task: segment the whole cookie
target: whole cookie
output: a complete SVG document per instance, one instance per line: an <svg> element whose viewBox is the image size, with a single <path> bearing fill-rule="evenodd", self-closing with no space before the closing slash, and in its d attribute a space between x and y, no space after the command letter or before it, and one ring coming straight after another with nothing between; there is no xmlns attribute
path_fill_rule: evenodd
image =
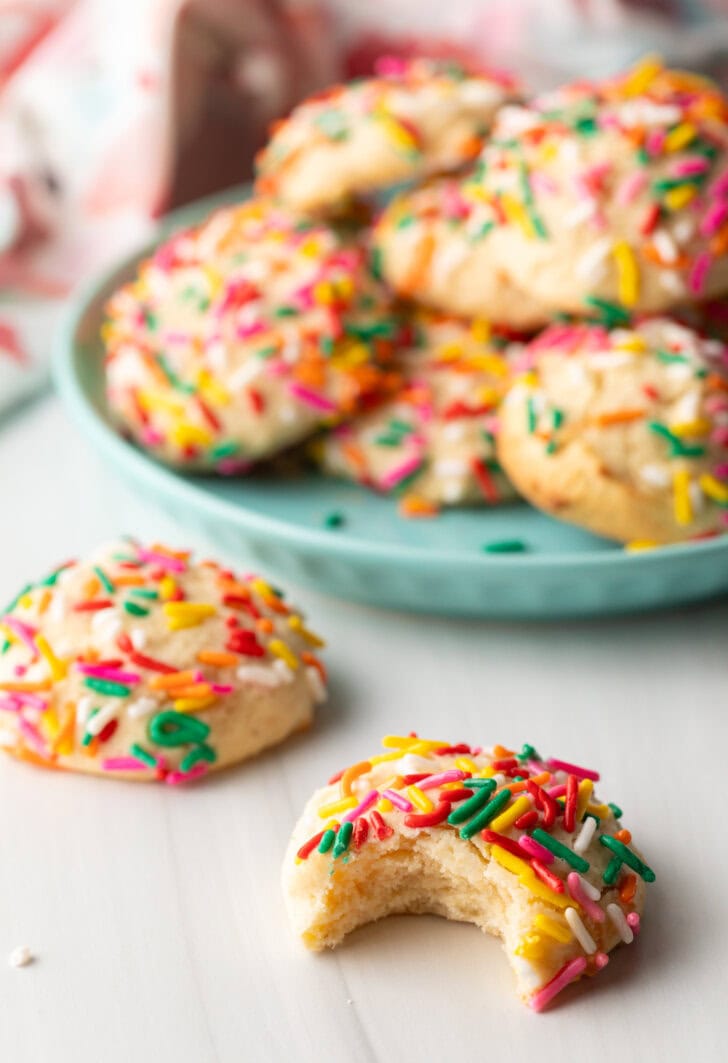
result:
<svg viewBox="0 0 728 1063"><path fill-rule="evenodd" d="M515 83L505 75L493 73L469 73L455 63L426 59L404 60L388 57L378 62L377 76L336 86L300 104L287 119L275 125L272 138L257 160L258 190L300 210L330 212L341 208L351 197L433 173L453 170L477 156L496 111L505 101L516 99Z"/></svg>
<svg viewBox="0 0 728 1063"><path fill-rule="evenodd" d="M535 330L559 312L596 317L610 325L623 323L630 313L659 312L728 291L728 103L710 81L647 61L625 75L608 81L575 83L533 100L527 106L503 108L472 175L462 181L448 180L399 198L385 212L376 231L384 276L396 290L443 311L479 316L514 327Z"/></svg>
<svg viewBox="0 0 728 1063"><path fill-rule="evenodd" d="M198 228L175 235L140 266L137 276L110 299L103 335L106 347L106 389L109 408L120 426L158 457L172 464L227 473L237 471L304 439L320 426L361 409L386 381L386 364L396 326L382 291L368 271L366 249L350 245L331 228L304 221L265 201L255 200L216 211Z"/></svg>
<svg viewBox="0 0 728 1063"><path fill-rule="evenodd" d="M295 829L283 865L283 888L292 927L310 949L333 947L358 926L394 913L430 913L471 923L501 939L517 981L519 996L540 1012L565 986L585 974L594 975L608 963L608 952L621 942L630 943L639 929L646 885L656 877L632 845L630 832L621 827L621 809L601 802L593 791L599 773L558 759L544 759L528 744L518 753L497 745L491 749L409 736L386 736L383 751L336 773L309 801Z"/></svg>
<svg viewBox="0 0 728 1063"><path fill-rule="evenodd" d="M64 564L40 582L26 586L0 617L0 745L11 754L40 765L123 778L181 783L245 759L310 724L315 703L325 696L324 670L314 652L324 643L307 628L300 613L286 604L280 592L254 576L239 577L211 561L194 562L188 554L156 545L147 548L129 538L99 550L91 560Z"/></svg>
<svg viewBox="0 0 728 1063"><path fill-rule="evenodd" d="M720 341L708 340L668 318L647 319L630 329L606 330L599 326L578 325L552 326L525 351L534 368L516 381L501 407L498 452L502 465L519 492L540 509L606 537L645 545L678 541L724 530L728 527L728 352Z"/></svg>
<svg viewBox="0 0 728 1063"><path fill-rule="evenodd" d="M411 346L400 356L397 364L404 383L391 399L370 412L333 430L319 447L319 460L326 471L355 480L380 492L403 492L403 512L416 516L428 511L427 502L434 506L473 503L496 504L515 496L496 459L495 441L498 425L498 407L510 378L509 355L521 347L491 334L486 324L421 313L413 322Z"/></svg>

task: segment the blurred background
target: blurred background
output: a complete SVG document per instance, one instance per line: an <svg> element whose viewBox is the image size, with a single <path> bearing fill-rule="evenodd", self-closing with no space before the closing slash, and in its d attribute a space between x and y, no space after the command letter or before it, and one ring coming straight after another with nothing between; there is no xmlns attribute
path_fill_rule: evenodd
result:
<svg viewBox="0 0 728 1063"><path fill-rule="evenodd" d="M68 291L151 233L155 218L167 210L250 177L255 152L264 141L269 124L306 95L336 80L367 74L380 54L448 56L471 64L512 70L532 89L541 89L571 78L615 73L646 52L659 52L668 62L703 71L728 85L728 0L436 0L0 0L0 414L41 385L45 378L51 336Z"/></svg>

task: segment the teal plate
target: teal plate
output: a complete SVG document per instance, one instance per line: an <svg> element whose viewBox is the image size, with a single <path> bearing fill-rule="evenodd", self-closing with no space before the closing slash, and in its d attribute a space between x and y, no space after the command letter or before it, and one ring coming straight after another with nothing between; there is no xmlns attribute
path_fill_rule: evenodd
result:
<svg viewBox="0 0 728 1063"><path fill-rule="evenodd" d="M260 473L230 480L179 473L165 468L117 434L109 422L105 406L99 330L104 302L111 291L132 272L140 254L127 260L76 298L57 337L54 363L56 384L72 418L99 454L150 501L230 555L326 593L379 606L454 615L524 619L609 614L659 608L728 592L728 537L629 554L616 545L552 520L524 504L448 511L435 519L409 521L399 516L394 501L312 473L286 476ZM246 193L235 190L176 212L160 229L160 241L173 229L199 220L214 206ZM485 554L484 544L516 539L526 545L524 553ZM338 528L326 528L327 516L341 513L344 522Z"/></svg>

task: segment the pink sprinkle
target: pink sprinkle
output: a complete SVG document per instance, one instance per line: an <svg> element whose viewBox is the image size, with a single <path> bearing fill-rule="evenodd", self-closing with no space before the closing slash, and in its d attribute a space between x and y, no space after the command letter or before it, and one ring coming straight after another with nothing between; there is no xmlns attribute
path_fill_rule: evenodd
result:
<svg viewBox="0 0 728 1063"><path fill-rule="evenodd" d="M712 263L712 259L710 255L706 250L696 256L688 278L688 285L691 291L695 294L700 294L703 290L709 269Z"/></svg>
<svg viewBox="0 0 728 1063"><path fill-rule="evenodd" d="M410 812L413 808L411 802L400 794L390 789L382 790L382 797L384 797L391 801L394 806L405 812Z"/></svg>
<svg viewBox="0 0 728 1063"><path fill-rule="evenodd" d="M79 662L76 665L76 669L83 674L92 677L111 681L123 684L135 684L139 682L141 678L139 674L124 671L114 668L105 666L84 664Z"/></svg>
<svg viewBox="0 0 728 1063"><path fill-rule="evenodd" d="M617 203L622 206L630 204L639 194L645 187L647 183L647 177L644 171L639 170L628 176L622 181L616 194Z"/></svg>
<svg viewBox="0 0 728 1063"><path fill-rule="evenodd" d="M682 177L693 176L704 172L709 166L708 160L702 156L691 156L680 161L671 166L669 172L669 177Z"/></svg>
<svg viewBox="0 0 728 1063"><path fill-rule="evenodd" d="M555 857L551 852L528 835L523 834L518 840L519 845L528 855L540 860L544 863L549 864L554 861Z"/></svg>
<svg viewBox="0 0 728 1063"><path fill-rule="evenodd" d="M122 757L107 758L101 761L102 769L106 771L132 771L149 770L149 766L134 757L128 756L120 756Z"/></svg>
<svg viewBox="0 0 728 1063"><path fill-rule="evenodd" d="M566 784L561 784L550 787L547 791L550 797L557 798L565 795L566 791Z"/></svg>
<svg viewBox="0 0 728 1063"><path fill-rule="evenodd" d="M253 463L249 460L234 458L227 458L220 461L216 466L216 470L220 475L227 476L231 476L246 473L252 468Z"/></svg>
<svg viewBox="0 0 728 1063"><path fill-rule="evenodd" d="M9 615L2 616L2 621L17 637L21 639L34 656L38 656L38 651L34 641L37 631L17 618Z"/></svg>
<svg viewBox="0 0 728 1063"><path fill-rule="evenodd" d="M570 894L575 901L581 906L589 917L599 924L605 921L605 914L598 904L589 897L583 889L577 872L573 871L567 875L567 882Z"/></svg>
<svg viewBox="0 0 728 1063"><path fill-rule="evenodd" d="M42 737L36 728L28 721L23 717L19 715L18 722L20 731L27 743L42 755L47 756L48 752L46 745Z"/></svg>
<svg viewBox="0 0 728 1063"><path fill-rule="evenodd" d="M658 155L662 150L666 136L665 130L658 128L654 128L650 130L645 139L645 147L648 153L654 156Z"/></svg>
<svg viewBox="0 0 728 1063"><path fill-rule="evenodd" d="M716 478L723 479L728 479L728 463L724 463L718 465L713 468L713 473Z"/></svg>
<svg viewBox="0 0 728 1063"><path fill-rule="evenodd" d="M145 549L141 547L137 547L137 555L140 560L151 564L155 564L168 571L175 572L185 572L187 567L185 561L154 551Z"/></svg>
<svg viewBox="0 0 728 1063"><path fill-rule="evenodd" d="M560 992L569 984L581 976L587 967L586 957L580 956L565 964L549 982L540 990L533 994L529 1002L532 1009L539 1012Z"/></svg>
<svg viewBox="0 0 728 1063"><path fill-rule="evenodd" d="M626 921L636 936L640 931L641 922L639 913L635 912L630 912L626 917Z"/></svg>
<svg viewBox="0 0 728 1063"><path fill-rule="evenodd" d="M289 390L292 395L308 405L318 410L325 412L332 412L336 411L336 404L324 396L298 383L292 382L289 386Z"/></svg>
<svg viewBox="0 0 728 1063"><path fill-rule="evenodd" d="M710 196L714 198L720 198L728 194L728 169L726 169L715 179L710 187L709 192Z"/></svg>
<svg viewBox="0 0 728 1063"><path fill-rule="evenodd" d="M49 701L33 693L24 691L12 692L12 697L22 705L27 705L45 712L49 705Z"/></svg>
<svg viewBox="0 0 728 1063"><path fill-rule="evenodd" d="M607 954L603 952L597 952L594 956L594 961L595 965L598 970L602 970L609 962L609 958Z"/></svg>
<svg viewBox="0 0 728 1063"><path fill-rule="evenodd" d="M235 331L238 339L244 340L259 334L264 331L265 331L266 327L262 321L254 321L247 324L238 324Z"/></svg>
<svg viewBox="0 0 728 1063"><path fill-rule="evenodd" d="M701 221L699 228L701 235L711 237L720 227L728 217L728 203L721 200L713 202L704 215Z"/></svg>
<svg viewBox="0 0 728 1063"><path fill-rule="evenodd" d="M211 688L214 693L219 694L228 694L232 692L234 688L231 684L211 684Z"/></svg>
<svg viewBox="0 0 728 1063"><path fill-rule="evenodd" d="M204 762L200 762L187 772L175 771L168 773L165 777L165 782L171 785L175 785L193 781L205 774L208 770L208 765Z"/></svg>
<svg viewBox="0 0 728 1063"><path fill-rule="evenodd" d="M374 62L374 70L377 75L381 77L398 77L403 75L407 72L408 66L408 61L399 56L389 55L382 55Z"/></svg>
<svg viewBox="0 0 728 1063"><path fill-rule="evenodd" d="M599 772L577 766L570 763L551 758L547 763L547 767L552 770L556 771L560 770L576 776L581 779L585 778L597 782L600 778Z"/></svg>
<svg viewBox="0 0 728 1063"><path fill-rule="evenodd" d="M718 426L711 432L710 439L711 444L721 447L728 447L728 426Z"/></svg>
<svg viewBox="0 0 728 1063"><path fill-rule="evenodd" d="M418 471L421 465L422 460L419 455L414 455L413 457L401 463L380 478L379 485L384 491L390 490L411 475Z"/></svg>
<svg viewBox="0 0 728 1063"><path fill-rule="evenodd" d="M551 195L555 194L558 190L558 186L552 178L539 171L536 171L530 175L530 184L535 192Z"/></svg>
<svg viewBox="0 0 728 1063"><path fill-rule="evenodd" d="M450 782L458 781L467 778L469 773L458 769L453 769L438 774L432 775L416 784L421 790L425 790L440 786Z"/></svg>
<svg viewBox="0 0 728 1063"><path fill-rule="evenodd" d="M358 805L346 813L342 818L342 822L352 821L362 815L378 800L379 796L378 790L374 789L369 791Z"/></svg>
<svg viewBox="0 0 728 1063"><path fill-rule="evenodd" d="M21 708L21 704L19 700L13 696L9 696L0 698L0 711L18 712Z"/></svg>
<svg viewBox="0 0 728 1063"><path fill-rule="evenodd" d="M141 440L147 447L153 447L161 445L164 440L163 434L156 430L145 426L140 434Z"/></svg>

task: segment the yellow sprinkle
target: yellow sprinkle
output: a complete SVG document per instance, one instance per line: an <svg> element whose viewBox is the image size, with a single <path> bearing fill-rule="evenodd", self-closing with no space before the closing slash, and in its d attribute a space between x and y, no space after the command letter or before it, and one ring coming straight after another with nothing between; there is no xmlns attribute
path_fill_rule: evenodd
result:
<svg viewBox="0 0 728 1063"><path fill-rule="evenodd" d="M678 211L690 203L697 193L696 186L684 184L671 189L664 194L663 201L664 205L671 211Z"/></svg>
<svg viewBox="0 0 728 1063"><path fill-rule="evenodd" d="M682 422L675 424L669 424L670 431L681 438L688 437L704 436L710 432L712 428L711 422L705 418L699 418L689 422Z"/></svg>
<svg viewBox="0 0 728 1063"><path fill-rule="evenodd" d="M203 697L191 698L181 698L174 701L173 704L174 710L181 713L190 712L192 713L200 711L210 706L218 700L215 693Z"/></svg>
<svg viewBox="0 0 728 1063"><path fill-rule="evenodd" d="M578 787L577 806L575 816L576 822L580 823L591 797L593 790L593 781L589 779L582 779Z"/></svg>
<svg viewBox="0 0 728 1063"><path fill-rule="evenodd" d="M420 788L415 785L411 785L406 788L406 792L411 802L423 812L431 812L434 808L434 804L430 799Z"/></svg>
<svg viewBox="0 0 728 1063"><path fill-rule="evenodd" d="M490 851L493 859L507 870L520 877L525 872L530 871L525 854L523 860L496 844L492 844Z"/></svg>
<svg viewBox="0 0 728 1063"><path fill-rule="evenodd" d="M175 580L170 576L165 576L160 580L159 587L159 593L162 601L167 601L173 598L178 589Z"/></svg>
<svg viewBox="0 0 728 1063"><path fill-rule="evenodd" d="M728 504L728 485L721 482L711 475L706 473L699 477L699 484L704 494L719 504Z"/></svg>
<svg viewBox="0 0 728 1063"><path fill-rule="evenodd" d="M409 751L416 746L419 751L425 750L430 751L447 747L449 743L443 740L428 740L413 736L407 736L387 735L382 740L382 745L386 748L395 748Z"/></svg>
<svg viewBox="0 0 728 1063"><path fill-rule="evenodd" d="M508 221L520 227L526 237L533 239L536 235L531 219L522 203L513 197L506 194L502 194L500 199Z"/></svg>
<svg viewBox="0 0 728 1063"><path fill-rule="evenodd" d="M383 107L376 107L372 113L372 117L378 120L382 125L387 135L398 149L408 153L416 154L420 151L418 140L411 130L396 119L392 113Z"/></svg>
<svg viewBox="0 0 728 1063"><path fill-rule="evenodd" d="M268 644L268 650L286 663L291 670L295 670L299 668L300 664L299 660L286 643L279 639L272 639Z"/></svg>
<svg viewBox="0 0 728 1063"><path fill-rule="evenodd" d="M572 898L554 892L544 885L536 876L530 868L526 868L526 873L519 875L519 880L530 892L543 901L561 909L572 906L577 907Z"/></svg>
<svg viewBox="0 0 728 1063"><path fill-rule="evenodd" d="M455 759L455 767L460 770L469 772L473 774L479 771L476 762L469 757L460 756Z"/></svg>
<svg viewBox="0 0 728 1063"><path fill-rule="evenodd" d="M320 240L313 236L309 236L298 246L298 252L306 257L313 258L317 257L320 253L321 247Z"/></svg>
<svg viewBox="0 0 728 1063"><path fill-rule="evenodd" d="M567 944L573 936L569 927L565 924L544 913L538 913L534 919L534 924L539 930L561 943Z"/></svg>
<svg viewBox="0 0 728 1063"><path fill-rule="evenodd" d="M404 750L398 749L390 753L378 754L368 758L371 764L378 764L384 762L401 759Z"/></svg>
<svg viewBox="0 0 728 1063"><path fill-rule="evenodd" d="M633 540L625 544L625 548L627 552L639 552L656 548L660 545L658 542L651 540Z"/></svg>
<svg viewBox="0 0 728 1063"><path fill-rule="evenodd" d="M223 278L220 273L209 265L203 263L201 269L207 281L209 294L213 298L217 297L223 286Z"/></svg>
<svg viewBox="0 0 728 1063"><path fill-rule="evenodd" d="M58 735L60 727L57 715L52 706L45 710L39 720L39 726L42 734L51 745Z"/></svg>
<svg viewBox="0 0 728 1063"><path fill-rule="evenodd" d="M472 338L477 342L485 344L489 341L491 334L491 327L489 322L481 318L477 318L471 324L470 330Z"/></svg>
<svg viewBox="0 0 728 1063"><path fill-rule="evenodd" d="M228 405L231 401L230 393L206 370L202 370L199 374L197 384L199 390L203 396L214 404L222 406Z"/></svg>
<svg viewBox="0 0 728 1063"><path fill-rule="evenodd" d="M313 296L315 303L322 305L329 305L335 302L336 298L336 292L332 283L328 281L321 281L313 286Z"/></svg>
<svg viewBox="0 0 728 1063"><path fill-rule="evenodd" d="M137 396L140 406L148 412L165 412L177 417L182 417L185 413L185 405L180 401L161 393L153 392L144 389L140 389L137 393Z"/></svg>
<svg viewBox="0 0 728 1063"><path fill-rule="evenodd" d="M667 152L675 152L684 148L694 139L697 134L697 130L695 126L688 122L680 123L665 136L664 147Z"/></svg>
<svg viewBox="0 0 728 1063"><path fill-rule="evenodd" d="M66 675L68 670L68 663L58 658L52 650L46 639L42 634L38 634L35 639L36 645L39 651L48 664L53 678L56 681L63 679Z"/></svg>
<svg viewBox="0 0 728 1063"><path fill-rule="evenodd" d="M257 578L251 582L251 587L260 595L269 597L275 594L269 584L260 578Z"/></svg>
<svg viewBox="0 0 728 1063"><path fill-rule="evenodd" d="M627 307L631 307L637 304L639 290L639 273L637 263L633 252L629 244L625 240L614 242L613 253L617 269L618 279L618 290L620 302Z"/></svg>
<svg viewBox="0 0 728 1063"><path fill-rule="evenodd" d="M640 60L625 78L621 86L623 96L637 96L643 94L654 79L663 69L662 61L656 55L649 55Z"/></svg>
<svg viewBox="0 0 728 1063"><path fill-rule="evenodd" d="M325 647L325 641L309 629L305 627L300 616L294 614L289 617L288 621L289 627L301 635L302 638L311 645L317 648Z"/></svg>
<svg viewBox="0 0 728 1063"><path fill-rule="evenodd" d="M621 351L628 351L632 353L642 353L647 349L647 345L645 339L637 333L630 333L620 338L619 342L615 345L615 349Z"/></svg>
<svg viewBox="0 0 728 1063"><path fill-rule="evenodd" d="M539 934L529 933L520 941L514 950L515 954L529 960L537 962L542 961L545 957L547 953L543 940Z"/></svg>
<svg viewBox="0 0 728 1063"><path fill-rule="evenodd" d="M168 630L174 631L199 625L202 621L216 614L216 607L210 604L170 601L163 604L163 610L167 619Z"/></svg>
<svg viewBox="0 0 728 1063"><path fill-rule="evenodd" d="M214 437L211 431L206 428L187 422L183 422L174 426L170 432L170 437L175 444L180 447L195 446L208 446L213 442Z"/></svg>
<svg viewBox="0 0 728 1063"><path fill-rule="evenodd" d="M358 800L356 796L352 795L345 798L340 798L335 801L320 807L318 811L318 815L323 818L336 815L347 811L357 806Z"/></svg>
<svg viewBox="0 0 728 1063"><path fill-rule="evenodd" d="M502 378L508 375L509 370L507 364L503 358L494 354L478 354L471 356L468 360L468 366L474 370L478 370Z"/></svg>
<svg viewBox="0 0 728 1063"><path fill-rule="evenodd" d="M602 819L614 815L608 805L602 804L588 803L586 809L586 811Z"/></svg>
<svg viewBox="0 0 728 1063"><path fill-rule="evenodd" d="M518 798L500 815L494 819L490 826L495 831L502 832L509 829L520 815L527 811L531 806L530 798L524 795Z"/></svg>
<svg viewBox="0 0 728 1063"><path fill-rule="evenodd" d="M692 503L690 497L690 473L686 470L677 470L673 475L673 501L675 521L683 527L691 524L693 517Z"/></svg>
<svg viewBox="0 0 728 1063"><path fill-rule="evenodd" d="M380 798L378 802L376 807L379 812L387 812L392 811L394 807L391 801L387 798Z"/></svg>

